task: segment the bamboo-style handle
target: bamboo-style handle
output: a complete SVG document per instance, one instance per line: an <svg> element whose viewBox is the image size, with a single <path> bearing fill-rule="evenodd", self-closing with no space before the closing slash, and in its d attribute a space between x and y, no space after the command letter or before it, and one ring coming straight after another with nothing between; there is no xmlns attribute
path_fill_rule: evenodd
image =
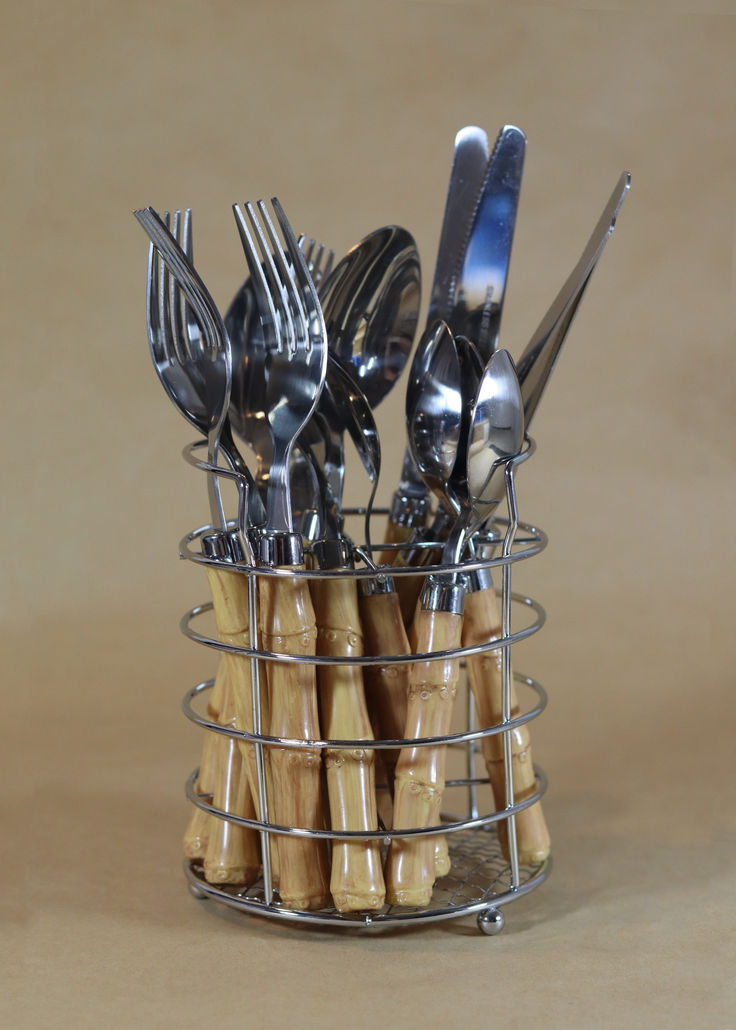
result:
<svg viewBox="0 0 736 1030"><path fill-rule="evenodd" d="M210 829L216 817L195 805L183 838L183 849L185 857L191 860L204 860L207 848ZM211 732L205 732L202 747L196 788L199 793L213 794L215 780L217 747L217 735ZM228 672L224 654L220 659L214 685L207 702L207 713L210 720L214 722L218 721L223 704L225 688ZM217 611L216 600L214 606Z"/></svg>
<svg viewBox="0 0 736 1030"><path fill-rule="evenodd" d="M403 748L396 767L394 802L394 828L398 830L420 828L438 824L445 779L446 745ZM459 661L453 657L434 661L419 661L412 664L405 738L414 738L445 735L449 730L459 674ZM430 903L435 876L435 841L430 835L411 838L394 838L391 843L385 871L388 903L404 906L426 906ZM459 647L463 616L448 612L419 610L417 614L416 636L418 652L425 653Z"/></svg>
<svg viewBox="0 0 736 1030"><path fill-rule="evenodd" d="M408 542L414 533L415 529L414 525L402 525L390 519L387 522L384 538L384 544L403 544ZM400 552L398 548L390 548L380 553L378 560L378 565L392 565Z"/></svg>
<svg viewBox="0 0 736 1030"><path fill-rule="evenodd" d="M194 806L183 838L183 849L185 857L190 860L204 860L208 844L210 829L216 818L200 807ZM213 795L215 776L215 763L217 735L210 731L205 731L202 745L199 769L196 786L198 793ZM222 687L226 673L225 665L220 661L212 694L217 692L218 700L222 695ZM212 721L217 721L220 709L215 710L213 704L208 704L208 715Z"/></svg>
<svg viewBox="0 0 736 1030"><path fill-rule="evenodd" d="M410 664L392 664L384 666L367 666L363 671L368 708L377 737L388 740L403 738L406 720L410 673ZM366 653L370 655L399 655L412 653L401 614L398 594L395 590L368 594L359 598L359 612L365 640ZM390 788L392 787L399 750L385 749L380 752Z"/></svg>
<svg viewBox="0 0 736 1030"><path fill-rule="evenodd" d="M204 878L211 883L226 883L250 886L257 879L260 868L260 851L258 835L254 829L214 816L210 825L204 861ZM215 746L215 767L212 805L228 813L253 820L255 812L241 755L235 738L217 735ZM231 684L227 678L219 720L222 725L235 726L235 715Z"/></svg>
<svg viewBox="0 0 736 1030"><path fill-rule="evenodd" d="M249 647L249 627L248 579L243 573L208 566L207 571L219 641L240 647ZM223 652L220 665L226 669L234 709L235 727L246 732L253 732L253 700L250 659L242 655ZM255 811L259 819L263 818L260 808L256 751L255 744L245 741L238 741ZM261 733L268 733L269 726L268 696L265 667L261 666L260 682ZM270 756L268 747L263 747L263 758L267 798L270 814L272 799L271 777L268 773ZM278 884L278 856L274 835L270 835L272 882Z"/></svg>
<svg viewBox="0 0 736 1030"><path fill-rule="evenodd" d="M376 797L374 750L369 748L328 749L325 758L331 825L334 831L351 830L376 831L378 826ZM335 907L341 912L377 909L384 904L385 892L379 840L361 841L334 841L332 851L332 867L330 887ZM350 739L371 742L374 738L366 704L362 671L360 666L319 666L318 673L320 710L322 731L327 739ZM311 591L316 614L318 654L336 657L357 657L363 655L363 643L358 610L357 587L354 579L319 579L312 582Z"/></svg>
<svg viewBox="0 0 736 1030"><path fill-rule="evenodd" d="M503 722L503 703L502 648L468 657L467 664L469 683L474 695L478 719L484 728ZM473 646L502 636L502 626L497 600L492 586L466 594L462 646ZM550 839L541 803L537 802L516 815L515 820L519 864L535 864L545 859L550 853ZM524 724L512 731L512 772L515 803L532 795L536 790L528 725ZM506 807L506 787L503 734L496 734L482 739L482 750L493 791L496 809L500 811ZM507 819L498 823L499 837L505 856L509 857ZM514 682L511 678L510 714L512 718L519 714L519 704Z"/></svg>
<svg viewBox="0 0 736 1030"><path fill-rule="evenodd" d="M262 576L259 581L259 617L261 641L265 650L290 654L315 655L316 631L314 612L306 579ZM273 798L273 822L286 826L321 830L325 828L321 782L321 757L319 749L272 746L270 758ZM290 662L272 662L268 672L271 735L286 738L312 740L320 738L315 665ZM325 839L278 834L277 841L279 864L279 893L284 904L290 908L306 910L323 908L329 904L329 868Z"/></svg>

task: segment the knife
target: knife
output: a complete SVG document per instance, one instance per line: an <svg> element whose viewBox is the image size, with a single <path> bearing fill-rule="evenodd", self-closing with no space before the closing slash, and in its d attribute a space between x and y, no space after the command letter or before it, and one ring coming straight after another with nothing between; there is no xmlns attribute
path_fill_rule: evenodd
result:
<svg viewBox="0 0 736 1030"><path fill-rule="evenodd" d="M520 193L526 147L526 135L514 125L506 125L500 132L488 165L480 199L464 252L464 259L455 287L454 304L445 318L455 336L464 336L473 342L485 365L497 348L504 298Z"/></svg>
<svg viewBox="0 0 736 1030"><path fill-rule="evenodd" d="M480 127L468 126L460 130L455 137L454 153L427 318L427 328L438 320L451 318L456 299L457 285L471 229L476 213L487 168L489 151L487 134ZM428 508L428 497L426 487L416 468L407 447L402 467L400 482L393 499L386 542L393 543L402 541L409 536L414 525L423 521ZM391 564L397 552L388 551L380 560Z"/></svg>

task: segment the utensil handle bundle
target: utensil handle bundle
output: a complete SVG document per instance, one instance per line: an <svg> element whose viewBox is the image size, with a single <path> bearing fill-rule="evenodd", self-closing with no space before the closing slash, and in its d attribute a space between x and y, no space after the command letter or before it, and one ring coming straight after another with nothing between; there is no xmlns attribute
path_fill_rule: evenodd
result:
<svg viewBox="0 0 736 1030"><path fill-rule="evenodd" d="M203 860L206 852L210 829L216 817L198 806L194 806L183 839L183 853L188 860ZM217 735L210 731L206 731L203 740L196 789L199 793L212 795L214 791ZM217 708L211 700L207 707L209 717L213 722L218 720L226 672L226 668L221 658L219 665L211 697L218 696Z"/></svg>
<svg viewBox="0 0 736 1030"><path fill-rule="evenodd" d="M246 575L224 569L216 569L210 566L207 571L219 641L246 649L250 644L249 624L248 583ZM234 712L234 724L240 731L253 732L253 699L250 660L242 655L223 652L220 661L220 668L224 670L224 681L229 684ZM260 821L264 819L259 799L257 762L254 743L237 740L254 809ZM268 699L267 691L263 682L260 690L261 732L267 732L269 724ZM270 835L270 850L273 882L278 884L278 855L272 835ZM266 775L266 788L270 811L271 793L271 778ZM268 748L263 748L264 766L268 767L270 758ZM217 682L213 694L217 692Z"/></svg>
<svg viewBox="0 0 736 1030"><path fill-rule="evenodd" d="M389 519L386 525L386 529L384 535L384 544L403 544L408 543L414 532L414 525L404 525ZM391 547L381 553L378 559L378 565L392 565L400 551L396 548Z"/></svg>
<svg viewBox="0 0 736 1030"><path fill-rule="evenodd" d="M402 739L405 730L410 674L410 664L390 664L385 666L367 666L364 670L364 679L369 710L376 733L381 738L387 740ZM401 614L398 593L394 590L370 594L359 597L359 611L364 634L366 651L369 655L409 655L411 650ZM385 749L380 752L389 785L392 790L399 749Z"/></svg>
<svg viewBox="0 0 736 1030"><path fill-rule="evenodd" d="M214 818L210 826L204 861L204 874L207 882L250 885L257 879L260 869L260 846L257 832L251 828L222 818ZM218 734L216 742L213 794L213 806L227 813L253 820L255 811L240 751L234 738ZM227 681L223 709L219 720L222 725L235 726L235 711L231 684Z"/></svg>
<svg viewBox="0 0 736 1030"><path fill-rule="evenodd" d="M468 679L474 698L480 724L484 727L496 726L503 721L503 694L502 649L467 657ZM466 594L462 646L473 646L502 636L501 620L495 591L490 587ZM550 839L541 803L537 802L516 814L515 821L519 864L533 864L543 861L550 854ZM512 759L513 800L517 803L531 796L537 790L528 725L524 724L512 730ZM482 750L493 792L496 808L500 811L506 807L506 782L503 733L482 738ZM508 822L503 820L498 823L499 837L505 857L509 858ZM512 676L510 686L510 718L519 715L519 703Z"/></svg>
<svg viewBox="0 0 736 1030"><path fill-rule="evenodd" d="M274 745L270 749L273 807L271 821L282 826L321 830L325 828L322 797L320 749ZM261 576L259 580L259 623L260 639L265 650L296 655L314 655L316 650L316 628L314 611L307 583L304 579ZM315 741L320 738L315 665L275 661L268 664L268 680L271 736ZM329 902L329 870L326 843L323 839L279 834L277 840L279 867L279 893L284 904L291 908L306 910L324 908Z"/></svg>
<svg viewBox="0 0 736 1030"><path fill-rule="evenodd" d="M378 826L377 815L374 749L368 748L329 749L324 754L332 830L375 831ZM377 909L384 905L385 891L379 842L375 840L359 841L334 841L332 849L331 893L336 909L341 912ZM362 669L354 665L325 665L319 667L318 673L321 726L325 738L372 741L374 737L366 704ZM355 579L324 579L312 581L311 588L318 630L317 646L319 655L339 657L361 656L364 652Z"/></svg>
<svg viewBox="0 0 736 1030"><path fill-rule="evenodd" d="M441 802L445 784L446 745L402 748L396 768L394 799L394 830L425 828L439 823ZM411 667L406 726L403 734L406 739L446 735L449 731L459 675L459 659L445 658L433 661L417 661ZM435 839L430 835L392 839L385 871L388 903L404 906L425 906L430 903L435 876ZM418 610L415 624L416 650L421 653L454 649L460 645L463 615L444 611Z"/></svg>

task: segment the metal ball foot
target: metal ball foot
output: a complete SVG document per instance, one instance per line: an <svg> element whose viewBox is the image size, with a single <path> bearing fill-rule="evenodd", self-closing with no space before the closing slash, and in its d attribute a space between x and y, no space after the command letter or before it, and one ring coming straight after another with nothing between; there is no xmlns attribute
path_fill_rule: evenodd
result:
<svg viewBox="0 0 736 1030"><path fill-rule="evenodd" d="M494 936L498 934L503 930L505 923L505 918L501 910L497 908L491 907L480 912L477 917L477 926L482 933L489 936Z"/></svg>
<svg viewBox="0 0 736 1030"><path fill-rule="evenodd" d="M192 896L198 900L207 900L209 896L208 892L195 883L189 883L189 889Z"/></svg>

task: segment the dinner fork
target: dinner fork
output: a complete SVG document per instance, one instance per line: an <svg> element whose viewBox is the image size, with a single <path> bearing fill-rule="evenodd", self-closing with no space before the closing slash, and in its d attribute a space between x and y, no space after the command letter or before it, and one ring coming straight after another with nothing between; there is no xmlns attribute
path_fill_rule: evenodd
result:
<svg viewBox="0 0 736 1030"><path fill-rule="evenodd" d="M264 226L259 221L252 204L246 203L247 220L237 203L233 208L251 279L264 338L265 360L253 375L259 380L252 384L251 390L260 393L273 444L267 491L265 536L272 542L279 535L294 537L289 488L289 461L294 442L314 411L326 375L327 353L326 330L315 287L290 225L278 201L275 197L271 203L284 238L282 245L264 203L257 202ZM258 242L258 250L249 229L248 221ZM298 547L293 540L287 546Z"/></svg>
<svg viewBox="0 0 736 1030"><path fill-rule="evenodd" d="M301 535L294 533L290 499L289 460L294 441L314 411L326 374L327 344L324 322L313 281L283 209L274 197L272 205L284 242L280 238L263 202L232 207L250 274L264 352L261 359L253 363L251 390L263 410L272 445L266 500L266 523L257 541L259 564L297 569L304 567ZM322 798L320 749L304 745L320 738L315 666L306 662L269 662L269 735L287 741L301 740L303 747L280 743L269 748L272 777L273 819L277 826L322 831L325 825ZM260 645L268 651L310 656L316 653L316 630L313 606L305 577L258 576ZM305 910L324 908L329 902L329 862L324 839L287 831L277 834L280 897L288 907Z"/></svg>

